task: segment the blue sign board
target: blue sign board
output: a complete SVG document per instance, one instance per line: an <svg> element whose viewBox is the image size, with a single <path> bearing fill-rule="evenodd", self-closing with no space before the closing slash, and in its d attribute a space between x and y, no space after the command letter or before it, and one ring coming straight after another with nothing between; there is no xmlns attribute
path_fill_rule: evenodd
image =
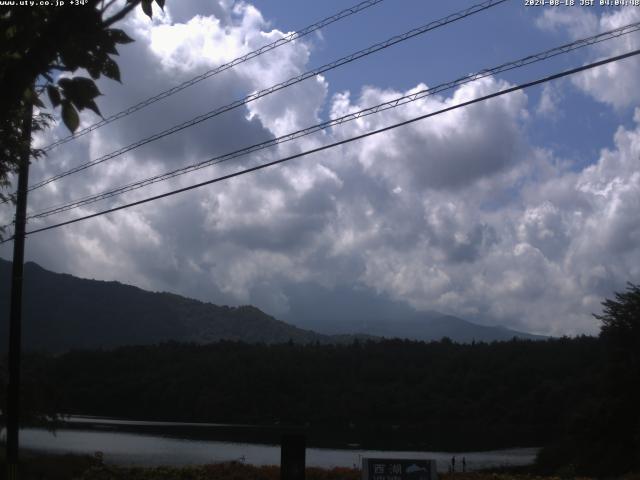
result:
<svg viewBox="0 0 640 480"><path fill-rule="evenodd" d="M416 459L396 459L362 458L362 480L437 480L436 464L435 460Z"/></svg>

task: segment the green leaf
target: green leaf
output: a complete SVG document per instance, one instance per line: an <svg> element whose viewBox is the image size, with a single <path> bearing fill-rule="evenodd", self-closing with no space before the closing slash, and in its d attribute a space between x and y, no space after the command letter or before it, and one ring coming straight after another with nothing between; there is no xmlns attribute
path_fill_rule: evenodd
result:
<svg viewBox="0 0 640 480"><path fill-rule="evenodd" d="M45 106L39 98L37 93L31 88L29 88L25 91L24 95L24 98L26 102L30 103L37 107L41 108L45 108Z"/></svg>
<svg viewBox="0 0 640 480"><path fill-rule="evenodd" d="M42 108L46 108L46 107L42 101L40 99L38 95L37 95L34 91L32 100L34 105L37 107Z"/></svg>
<svg viewBox="0 0 640 480"><path fill-rule="evenodd" d="M92 100L88 102L87 101L86 108L88 108L97 114L97 115L102 116L96 103Z"/></svg>
<svg viewBox="0 0 640 480"><path fill-rule="evenodd" d="M93 99L101 94L92 79L84 77L75 77L70 79L66 78L60 79L58 83L61 87L64 98L63 102L70 102L78 112L88 108L92 110L100 116L101 114Z"/></svg>
<svg viewBox="0 0 640 480"><path fill-rule="evenodd" d="M93 79L98 79L100 76L100 69L98 65L92 64L94 65L87 65L86 68L87 71Z"/></svg>
<svg viewBox="0 0 640 480"><path fill-rule="evenodd" d="M8 40L12 39L15 36L17 32L17 28L16 25L8 27L5 31L5 38Z"/></svg>
<svg viewBox="0 0 640 480"><path fill-rule="evenodd" d="M58 83L62 88L64 96L73 102L77 107L81 109L85 107L87 102L102 94L91 79L84 77L74 77L70 79L66 78L60 79Z"/></svg>
<svg viewBox="0 0 640 480"><path fill-rule="evenodd" d="M109 35L115 42L115 43L122 44L126 44L134 42L134 40L126 34L123 30L117 29L110 29L109 31L108 29Z"/></svg>
<svg viewBox="0 0 640 480"><path fill-rule="evenodd" d="M121 82L120 70L116 62L109 58L104 61L102 68L102 73L108 78Z"/></svg>
<svg viewBox="0 0 640 480"><path fill-rule="evenodd" d="M95 84L93 80L85 77L74 77L72 80L75 88L81 95L89 99L92 99L102 94L101 93Z"/></svg>
<svg viewBox="0 0 640 480"><path fill-rule="evenodd" d="M109 38L105 39L101 45L101 47L105 53L113 55L119 55L119 54L115 46L115 42L113 39Z"/></svg>
<svg viewBox="0 0 640 480"><path fill-rule="evenodd" d="M63 46L59 54L63 65L67 67L69 71L73 71L80 67L84 62L83 56L86 55L86 52L79 52L78 49L72 46Z"/></svg>
<svg viewBox="0 0 640 480"><path fill-rule="evenodd" d="M73 133L78 128L79 124L79 117L77 112L74 106L67 100L62 101L62 117L63 121L69 130Z"/></svg>
<svg viewBox="0 0 640 480"><path fill-rule="evenodd" d="M70 78L68 78L64 77L66 78L61 78L58 80L58 84L64 89L68 88L72 83Z"/></svg>
<svg viewBox="0 0 640 480"><path fill-rule="evenodd" d="M47 88L47 92L50 100L53 107L57 107L61 102L60 92L59 92L58 88L52 85L48 85Z"/></svg>
<svg viewBox="0 0 640 480"><path fill-rule="evenodd" d="M152 0L142 0L141 5L143 12L150 18L152 18Z"/></svg>

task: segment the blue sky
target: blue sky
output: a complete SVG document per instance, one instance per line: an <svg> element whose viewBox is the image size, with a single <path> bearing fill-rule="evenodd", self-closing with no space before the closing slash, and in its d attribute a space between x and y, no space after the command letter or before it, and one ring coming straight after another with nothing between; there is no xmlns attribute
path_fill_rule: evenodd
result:
<svg viewBox="0 0 640 480"><path fill-rule="evenodd" d="M420 82L436 85L458 77L545 50L573 40L566 30L545 31L535 24L545 11L601 15L612 11L612 7L523 7L524 2L512 1L485 12L422 36L331 73L331 91L349 90L356 93L364 85L370 84L383 88L408 89ZM533 118L529 132L534 142L551 146L579 162L584 162L587 157L595 161L600 149L612 145L612 136L619 124L632 125L634 109L631 105L620 109L605 109L590 97L565 85L562 89L562 114L554 118ZM387 2L370 9L351 21L335 23L323 31L323 41L317 42L312 54L313 64L324 64L349 52L445 16L479 2L460 1L438 2L403 0L399 2ZM285 30L295 29L295 25L307 26L309 18L320 19L329 11L338 11L345 7L345 1L312 2L280 2L256 1L255 6L269 13L273 26ZM519 83L583 63L587 56L584 50L500 75L512 83ZM527 91L533 102L541 96L542 86Z"/></svg>
<svg viewBox="0 0 640 480"><path fill-rule="evenodd" d="M29 237L26 257L52 270L174 292L215 303L255 305L286 321L304 324L304 298L315 291L337 300L349 297L389 303L388 311L438 311L485 324L498 324L535 333L559 335L598 332L592 315L605 297L640 279L640 221L634 213L640 206L640 92L637 88L640 60L634 59L443 115L365 141L149 205ZM512 1L395 46L265 98L34 192L30 199L31 212L179 167L418 90L628 23L640 21L640 7L525 7L523 1ZM349 6L348 1L174 1L151 22L138 11L122 25L137 41L121 49L122 85L102 80L99 106L106 116ZM31 169L35 181L93 159L255 91L476 3L469 1L387 1L205 81L170 98L57 149ZM640 35L634 34L471 84L227 164L213 167L54 218L32 221L33 228L166 191L355 135L545 75L640 47ZM67 134L61 124L35 139L40 146ZM343 323L371 310L348 301ZM98 120L90 113L83 116L83 127ZM11 250L5 245L0 254L7 259ZM8 210L0 212L4 221L11 217Z"/></svg>

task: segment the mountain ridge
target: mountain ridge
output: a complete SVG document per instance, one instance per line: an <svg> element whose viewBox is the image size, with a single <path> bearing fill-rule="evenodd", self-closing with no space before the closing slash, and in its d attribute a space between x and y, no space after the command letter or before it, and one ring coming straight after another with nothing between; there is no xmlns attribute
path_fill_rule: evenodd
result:
<svg viewBox="0 0 640 480"><path fill-rule="evenodd" d="M421 341L438 341L445 337L459 343L503 341L508 341L515 337L524 340L544 340L549 337L517 331L499 325L493 326L480 325L454 316L432 311L428 312L418 312L410 317L384 318L357 322L347 327L335 323L327 325L324 329L315 329L321 333L330 335L341 334L357 334L364 332L377 337L390 338L406 338ZM303 328L313 328L313 324L303 324Z"/></svg>
<svg viewBox="0 0 640 480"><path fill-rule="evenodd" d="M57 352L80 348L112 348L125 345L140 345L174 341L193 343L207 343L219 340L234 340L252 343L278 343L292 340L297 343L330 342L330 337L296 327L276 319L252 306L227 307L203 302L167 292L150 292L140 288L115 281L90 280L48 271L34 262L26 262L25 266L23 342L27 350L52 350ZM0 291L0 310L6 313L0 319L0 333L8 333L9 288ZM10 262L0 260L0 280L8 287L10 276Z"/></svg>
<svg viewBox="0 0 640 480"><path fill-rule="evenodd" d="M153 344L171 341L202 344L225 340L272 344L292 341L299 344L318 343L347 343L379 337L403 337L415 340L439 340L443 337L452 337L444 324L431 337L419 332L428 322L414 323L413 332L406 328L398 329L399 324L371 321L359 331L337 331L333 333L323 333L279 320L251 305L233 307L216 305L168 292L152 292L116 281L83 279L66 273L54 273L33 262L25 262L23 341L24 350L63 352L72 349L108 349L120 346ZM448 325L462 322L469 329L490 329L481 335L455 333L451 339L458 342L508 340L514 337L529 338L528 334L492 327L483 327L458 318L441 315L450 318ZM7 287L0 290L0 312L5 312L0 318L0 338L8 338L9 289L12 263L0 258L0 284ZM505 330L505 334L492 337L490 332ZM0 345L0 351L6 350L6 345Z"/></svg>

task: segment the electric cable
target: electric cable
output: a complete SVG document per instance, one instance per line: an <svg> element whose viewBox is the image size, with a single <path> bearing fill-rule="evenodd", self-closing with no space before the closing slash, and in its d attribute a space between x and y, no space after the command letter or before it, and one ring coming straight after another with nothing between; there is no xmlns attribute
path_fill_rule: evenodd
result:
<svg viewBox="0 0 640 480"><path fill-rule="evenodd" d="M370 115L398 107L467 83L525 66L588 46L625 35L640 30L640 22L634 23L537 53L462 77L455 80L399 97L389 101L336 118L278 137L196 163L136 181L120 187L80 198L68 203L63 203L33 214L29 215L28 219L43 218L87 205L132 191L163 181L237 158L283 143L299 138Z"/></svg>
<svg viewBox="0 0 640 480"><path fill-rule="evenodd" d="M72 140L142 109L158 101L175 94L204 80L293 41L303 37L328 25L335 22L360 12L380 3L385 0L366 0L295 32L289 34L277 40L207 71L180 84L157 94L142 101L76 132L49 144L42 149L46 152Z"/></svg>
<svg viewBox="0 0 640 480"><path fill-rule="evenodd" d="M508 0L487 0L483 2L449 15L443 18L400 34L322 66L311 70L265 89L258 91L232 103L218 108L175 126L140 140L110 153L38 182L29 187L29 192L58 180L114 158L125 153L172 134L194 126L209 119L239 107L263 97L338 67L417 36L504 3Z"/></svg>
<svg viewBox="0 0 640 480"><path fill-rule="evenodd" d="M292 155L270 162L178 189L94 213L26 232L25 236L46 231L129 208L154 201L205 186L223 181L295 159L343 145L391 130L451 111L524 89L581 72L628 58L639 55L640 48L626 53L537 79L451 106L388 126L346 139ZM1 241L0 244L8 242L15 237Z"/></svg>

